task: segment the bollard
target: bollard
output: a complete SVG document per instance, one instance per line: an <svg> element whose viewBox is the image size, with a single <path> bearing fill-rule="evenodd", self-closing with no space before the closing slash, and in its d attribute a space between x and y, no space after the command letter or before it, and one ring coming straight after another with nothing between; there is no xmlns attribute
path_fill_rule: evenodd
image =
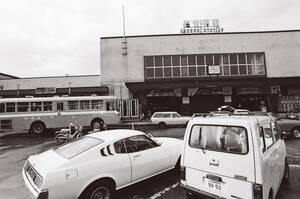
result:
<svg viewBox="0 0 300 199"><path fill-rule="evenodd" d="M134 130L134 125L132 121L131 125L132 123L132 130Z"/></svg>

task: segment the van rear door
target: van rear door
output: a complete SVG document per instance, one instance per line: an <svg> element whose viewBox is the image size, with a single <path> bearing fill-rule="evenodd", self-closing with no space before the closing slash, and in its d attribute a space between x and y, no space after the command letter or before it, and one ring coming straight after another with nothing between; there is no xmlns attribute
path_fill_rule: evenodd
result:
<svg viewBox="0 0 300 199"><path fill-rule="evenodd" d="M195 124L191 126L189 135L186 145L184 155L184 164L186 171L186 185L206 194L216 196L227 198L252 198L252 187L255 180L254 158L251 133L250 132L249 122L244 121L243 125L240 121L224 125L224 121L219 123Z"/></svg>

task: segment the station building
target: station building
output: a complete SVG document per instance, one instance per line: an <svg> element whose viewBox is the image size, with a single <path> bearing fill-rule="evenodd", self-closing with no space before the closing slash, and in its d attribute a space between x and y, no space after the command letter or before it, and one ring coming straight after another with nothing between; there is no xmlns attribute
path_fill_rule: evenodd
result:
<svg viewBox="0 0 300 199"><path fill-rule="evenodd" d="M300 107L300 30L288 30L284 31L232 32L189 34L145 35L137 36L115 37L102 37L100 54L101 64L101 81L103 85L110 85L112 93L122 99L122 115L132 117L137 112L142 112L146 117L157 111L169 110L178 112L184 115L190 115L196 112L207 112L215 110L220 106L225 104L256 111L286 112L296 107Z"/></svg>

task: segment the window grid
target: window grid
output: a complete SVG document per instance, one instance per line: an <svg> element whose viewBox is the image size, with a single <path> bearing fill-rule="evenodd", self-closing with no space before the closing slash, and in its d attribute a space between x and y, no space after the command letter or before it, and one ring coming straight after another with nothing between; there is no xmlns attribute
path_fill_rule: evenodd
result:
<svg viewBox="0 0 300 199"><path fill-rule="evenodd" d="M212 60L212 64L215 65L217 57L220 57L219 61L221 76L237 76L265 75L264 62L260 63L265 60L264 59L264 53L235 53L233 54L226 54L206 55L170 55L170 66L165 66L164 59L166 58L163 56L149 56L152 58L153 64L152 66L145 66L146 72L146 78L150 79L163 78L172 78L176 77L178 78L183 77L187 78L188 77L205 77L209 76L207 72L207 56L211 56ZM194 56L195 61L195 65L189 65L189 56ZM231 64L231 56L236 56L237 62L236 64ZM160 57L161 61L161 65L156 66L156 62L155 57ZM178 56L178 65L173 65L174 61L174 56ZM237 74L232 74L232 67L237 66ZM249 62L248 56L253 56L254 61L253 63ZM228 63L224 63L224 59L225 55L227 57ZM178 74L174 76L174 69L176 69ZM228 75L225 71L225 67L228 67ZM202 58L204 63L197 63ZM165 69L170 69L167 76ZM239 62L244 58L244 64ZM246 69L240 69L241 66L245 66ZM187 65L183 65L182 61L185 61ZM183 60L183 56L185 56L185 60ZM196 69L191 69L192 66ZM238 56L245 56L241 58ZM241 70L242 70L243 75L241 74ZM262 60L262 61L256 60L258 59ZM201 73L201 69L205 69L202 71ZM182 71L186 69L188 71ZM161 73L158 71L161 70Z"/></svg>

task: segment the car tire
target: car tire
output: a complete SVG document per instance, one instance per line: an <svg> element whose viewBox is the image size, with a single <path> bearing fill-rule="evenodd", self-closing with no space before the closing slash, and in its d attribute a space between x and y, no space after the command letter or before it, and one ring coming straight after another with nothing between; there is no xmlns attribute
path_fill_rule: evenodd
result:
<svg viewBox="0 0 300 199"><path fill-rule="evenodd" d="M43 134L45 132L46 128L45 124L42 122L35 122L31 125L30 132L37 135Z"/></svg>
<svg viewBox="0 0 300 199"><path fill-rule="evenodd" d="M112 183L108 181L104 180L100 180L93 183L86 188L79 198L80 199L92 199L96 198L101 199L112 199L113 197L114 189Z"/></svg>
<svg viewBox="0 0 300 199"><path fill-rule="evenodd" d="M286 182L284 183L288 182L289 178L290 175L288 162L286 160L285 165L284 174L283 178L283 182Z"/></svg>
<svg viewBox="0 0 300 199"><path fill-rule="evenodd" d="M165 128L166 127L166 123L165 122L161 122L158 124L159 128Z"/></svg>
<svg viewBox="0 0 300 199"><path fill-rule="evenodd" d="M300 138L300 127L294 127L296 128L292 129L292 134L293 138L297 138L296 139Z"/></svg>

